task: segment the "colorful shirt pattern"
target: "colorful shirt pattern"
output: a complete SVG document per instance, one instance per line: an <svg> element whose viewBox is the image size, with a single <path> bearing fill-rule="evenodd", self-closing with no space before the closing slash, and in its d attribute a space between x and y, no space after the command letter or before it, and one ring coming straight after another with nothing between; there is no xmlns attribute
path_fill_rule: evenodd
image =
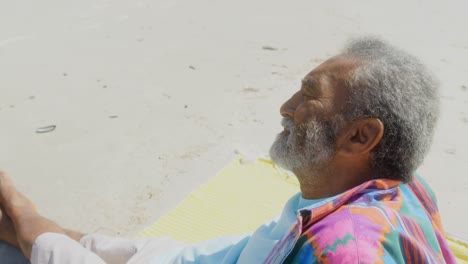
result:
<svg viewBox="0 0 468 264"><path fill-rule="evenodd" d="M264 263L457 263L447 244L433 193L423 180L416 175L407 185L395 180L383 179L373 180L362 184L342 194L301 210L298 215L297 222L291 227L289 231L274 247Z"/></svg>

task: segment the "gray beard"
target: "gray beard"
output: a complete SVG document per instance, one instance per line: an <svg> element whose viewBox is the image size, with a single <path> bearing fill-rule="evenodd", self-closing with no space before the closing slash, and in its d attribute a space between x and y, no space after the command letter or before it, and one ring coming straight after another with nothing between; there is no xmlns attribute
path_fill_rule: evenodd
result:
<svg viewBox="0 0 468 264"><path fill-rule="evenodd" d="M318 174L319 170L331 159L335 151L333 130L330 124L325 122L320 122L315 119L310 120L305 124L296 127L293 120L289 118L283 118L282 125L289 131L284 131L279 134L270 149L270 157L274 163L283 168L294 172L306 169L309 174Z"/></svg>

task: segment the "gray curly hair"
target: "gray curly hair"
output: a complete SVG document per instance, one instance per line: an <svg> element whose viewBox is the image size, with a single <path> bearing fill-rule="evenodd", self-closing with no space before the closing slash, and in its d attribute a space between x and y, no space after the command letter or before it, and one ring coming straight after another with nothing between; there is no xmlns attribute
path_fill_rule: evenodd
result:
<svg viewBox="0 0 468 264"><path fill-rule="evenodd" d="M359 118L379 118L384 125L384 136L371 154L370 167L375 178L387 178L401 180L405 182L409 181L417 168L422 162L431 145L439 111L439 97L438 93L439 85L427 68L415 57L375 37L365 37L351 40L342 53L356 59L361 63L353 72L348 82L351 94L349 100L340 117L347 121Z"/></svg>

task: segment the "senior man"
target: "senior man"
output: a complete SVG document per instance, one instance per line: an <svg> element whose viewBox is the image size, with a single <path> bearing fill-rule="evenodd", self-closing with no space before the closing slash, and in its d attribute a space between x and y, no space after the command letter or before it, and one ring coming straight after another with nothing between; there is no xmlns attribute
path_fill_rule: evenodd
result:
<svg viewBox="0 0 468 264"><path fill-rule="evenodd" d="M284 130L279 134L270 151L271 158L276 164L292 171L300 182L300 192L289 200L278 218L261 226L252 235L221 238L194 245L182 245L165 238L130 240L94 235L85 235L64 229L38 214L30 201L15 190L10 178L5 175L0 175L0 202L3 214L0 238L21 250L32 263L137 263L375 263L456 263L446 242L435 200L428 186L418 177L412 176L430 147L438 115L439 100L437 83L421 62L412 56L376 38L368 37L351 41L340 54L327 60L304 77L300 88L280 109Z"/></svg>

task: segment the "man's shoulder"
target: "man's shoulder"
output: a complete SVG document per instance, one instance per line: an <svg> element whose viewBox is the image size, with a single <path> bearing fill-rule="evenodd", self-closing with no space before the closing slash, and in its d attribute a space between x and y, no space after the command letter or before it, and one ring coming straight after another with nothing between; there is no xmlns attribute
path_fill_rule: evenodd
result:
<svg viewBox="0 0 468 264"><path fill-rule="evenodd" d="M296 255L290 259L299 259L312 258L316 261L325 260L335 263L348 263L385 261L383 262L402 262L409 257L424 259L440 260L441 256L436 234L431 223L431 217L421 208L417 210L407 210L407 202L413 203L414 198L401 193L399 189L394 193L390 193L386 196L375 196L371 194L359 198L342 205L314 223L304 223L301 236L296 245L295 250ZM406 256L406 252L413 252L411 256Z"/></svg>

